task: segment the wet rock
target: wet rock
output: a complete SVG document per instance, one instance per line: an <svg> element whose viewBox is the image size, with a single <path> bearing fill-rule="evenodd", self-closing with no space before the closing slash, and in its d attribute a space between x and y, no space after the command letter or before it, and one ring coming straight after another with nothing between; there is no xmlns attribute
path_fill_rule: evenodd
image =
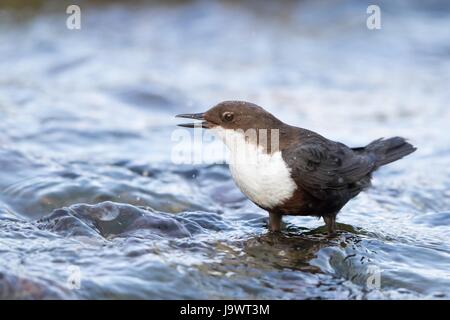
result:
<svg viewBox="0 0 450 320"><path fill-rule="evenodd" d="M48 216L37 221L37 225L41 229L52 231L67 236L88 236L110 238L128 236L138 236L148 238L178 238L189 237L190 233L184 225L169 215L130 205L111 202L104 202L95 205L79 204L66 208L58 209L54 211Z"/></svg>
<svg viewBox="0 0 450 320"><path fill-rule="evenodd" d="M49 286L38 281L24 278L14 275L0 272L0 300L14 300L21 299L25 300L62 299L71 298L70 294L65 290L54 285Z"/></svg>
<svg viewBox="0 0 450 320"><path fill-rule="evenodd" d="M68 237L73 236L85 236L96 237L101 236L95 229L91 227L78 217L73 215L70 208L64 208L62 209L58 209L54 211L48 216L41 219L37 221L38 228L42 230L46 230L58 233Z"/></svg>
<svg viewBox="0 0 450 320"><path fill-rule="evenodd" d="M247 240L244 245L244 251L248 260L253 263L259 264L263 263L266 267L285 268L310 272L320 272L319 268L311 264L311 260L315 258L319 250L331 244L325 239L316 238L299 235L277 234L267 233L260 236Z"/></svg>

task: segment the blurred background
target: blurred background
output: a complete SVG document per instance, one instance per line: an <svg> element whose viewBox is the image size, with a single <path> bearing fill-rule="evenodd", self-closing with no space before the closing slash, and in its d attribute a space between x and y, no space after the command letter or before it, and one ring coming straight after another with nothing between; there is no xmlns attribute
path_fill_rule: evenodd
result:
<svg viewBox="0 0 450 320"><path fill-rule="evenodd" d="M450 3L446 1L310 1L0 1L0 276L0 298L176 298L347 299L450 298L450 128ZM259 104L289 124L307 128L352 146L362 146L377 138L399 135L407 138L418 147L418 152L377 172L373 188L348 204L337 217L343 230L339 239L329 240L322 237L321 221L305 217L286 218L286 234L276 237L266 234L266 213L249 202L234 185L225 165L174 165L171 160L173 143L171 136L177 122L174 114L200 112L223 100L246 100ZM73 3L81 7L81 30L68 29L66 8ZM369 30L366 25L368 5L379 5L381 12L381 29ZM381 278L381 288L369 288L366 282L376 269Z"/></svg>

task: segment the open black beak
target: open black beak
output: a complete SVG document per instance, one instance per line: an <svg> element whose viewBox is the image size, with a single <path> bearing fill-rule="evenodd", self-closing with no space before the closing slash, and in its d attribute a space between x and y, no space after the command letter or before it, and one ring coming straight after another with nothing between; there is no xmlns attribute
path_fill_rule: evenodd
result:
<svg viewBox="0 0 450 320"><path fill-rule="evenodd" d="M203 122L178 124L178 126L190 128L199 128L197 127L205 128L209 128L208 123L207 121L201 121ZM176 115L176 117L181 118L185 118L199 120L204 120L204 113L196 113L194 114L182 114Z"/></svg>

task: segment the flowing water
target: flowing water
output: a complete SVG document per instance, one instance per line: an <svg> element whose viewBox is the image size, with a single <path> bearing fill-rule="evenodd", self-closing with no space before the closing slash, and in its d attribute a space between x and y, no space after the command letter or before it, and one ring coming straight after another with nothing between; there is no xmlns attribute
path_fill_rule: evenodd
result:
<svg viewBox="0 0 450 320"><path fill-rule="evenodd" d="M381 1L381 30L370 30L366 27L367 5L364 1L304 1L260 2L212 1L130 2L81 2L81 30L66 29L66 3L33 1L23 7L11 0L0 3L0 297L34 299L54 298L237 299L361 299L450 298L450 6L444 1ZM404 136L419 148L417 152L398 162L382 168L374 175L373 187L350 202L338 216L340 235L332 240L325 236L322 221L308 217L286 217L282 236L267 233L267 214L247 200L232 182L227 166L219 163L178 164L173 161L175 114L201 112L222 100L241 99L260 104L286 122L320 132L327 137L354 146L362 146L379 137Z"/></svg>

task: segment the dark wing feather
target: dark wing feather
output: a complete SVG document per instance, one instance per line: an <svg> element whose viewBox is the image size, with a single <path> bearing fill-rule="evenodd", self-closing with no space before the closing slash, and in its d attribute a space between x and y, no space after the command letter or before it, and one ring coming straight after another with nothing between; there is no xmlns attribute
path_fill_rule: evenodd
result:
<svg viewBox="0 0 450 320"><path fill-rule="evenodd" d="M371 155L354 151L343 144L324 139L313 139L313 141L304 143L297 146L291 146L284 151L285 159L292 169L291 173L297 184L309 193L319 199L328 199L331 197L353 197L370 183L370 174L375 167L375 159Z"/></svg>

